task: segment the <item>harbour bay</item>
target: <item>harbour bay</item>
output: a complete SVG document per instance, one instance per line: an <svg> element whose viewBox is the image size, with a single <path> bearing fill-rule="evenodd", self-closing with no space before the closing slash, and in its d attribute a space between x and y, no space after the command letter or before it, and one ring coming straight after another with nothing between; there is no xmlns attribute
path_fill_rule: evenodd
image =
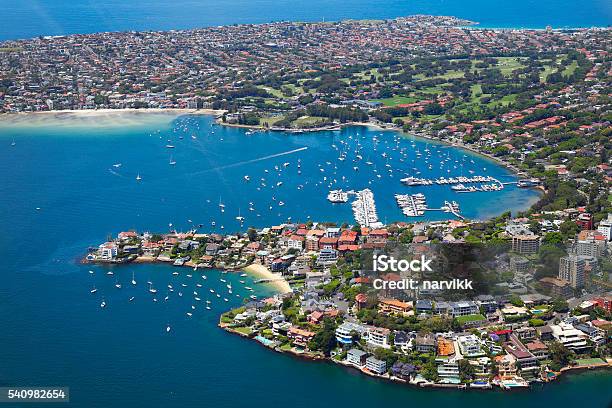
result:
<svg viewBox="0 0 612 408"><path fill-rule="evenodd" d="M404 219L392 198L395 193L421 192L437 205L445 198L459 201L465 217L484 218L526 208L538 198L536 191L519 189L511 185L499 192L456 194L447 186L405 187L398 181L415 166L422 176L434 177L460 171L459 163L465 157L465 170L492 175L504 181L516 179L508 170L485 158L455 148L372 128L351 127L335 132L300 134L256 132L214 125L211 116L159 115L137 119L126 118L125 126L107 127L102 119L79 124L0 125L1 219L7 228L2 241L4 284L0 289L0 313L4 326L0 382L55 383L72 387L71 406L186 406L202 403L243 406L243 395L270 404L312 405L308 398L297 398L292 388L300 382L328 397L323 405L405 403L516 406L520 404L576 404L589 394L591 406L605 406L611 395L605 391L610 379L601 373L574 374L542 389L514 393L418 390L363 377L357 372L322 363L310 363L272 353L258 345L228 334L216 327L220 312L241 302L235 295L226 303L218 298L210 311L199 310L187 319L190 303L173 295L166 303L161 289L159 302L153 302L144 282L151 280L159 289L184 283L196 290L184 271L177 279L165 265L134 265L115 267L113 277L106 276L107 268L79 265L78 260L87 248L105 236L132 228L160 232L172 227L183 231L202 223L202 230L236 231L251 225L262 227L287 220L353 222L350 204L331 204L325 199L329 188L372 189L381 219L389 221ZM207 270L203 290L224 291L224 279L240 288L239 275ZM427 163L416 161L416 151L424 153L426 148L433 152L431 174ZM259 297L272 293L272 288L253 284ZM431 213L430 219L449 219L447 213ZM353 162L361 144L363 163ZM235 218L239 213L246 218L243 227ZM103 297L108 306L101 311L98 304ZM139 285L130 287L132 271ZM88 293L94 283L99 291L94 295ZM448 167L439 168L440 161L448 159ZM400 162L402 148L406 148L406 159ZM348 160L336 160L344 150ZM118 280L125 286L120 290L113 286ZM172 324L172 332L164 333L167 324Z"/></svg>

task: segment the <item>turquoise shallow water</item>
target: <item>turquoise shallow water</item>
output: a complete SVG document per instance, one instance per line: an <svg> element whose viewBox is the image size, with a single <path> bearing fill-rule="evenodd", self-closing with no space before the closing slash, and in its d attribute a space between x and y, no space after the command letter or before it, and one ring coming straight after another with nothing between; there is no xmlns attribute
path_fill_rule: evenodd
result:
<svg viewBox="0 0 612 408"><path fill-rule="evenodd" d="M305 362L270 352L261 346L215 328L220 311L240 303L238 296L229 297L223 279L233 284L235 294L247 295L235 274L208 271L206 281L197 272L192 278L172 276L172 268L164 265L132 265L114 268L115 276L105 275L107 269L79 265L77 261L87 248L124 229L166 231L170 222L182 229L191 227L188 218L209 228L212 219L230 231L240 228L235 219L239 209L247 218L246 225L266 225L284 220L288 215L304 220L308 217L351 222L350 206L333 206L325 201L326 187L315 184L332 172L332 164L339 153L331 146L342 141L354 147L358 139L377 169L385 172L387 160L380 155L387 149L395 175L378 178L362 163L356 173L348 159L340 166L346 166L347 186L362 188L371 180L382 217L401 219L391 194L412 189L399 185L399 173L409 165L396 158L394 134L357 127L334 133L306 135L264 134L245 135L245 130L213 127L207 116L173 118L165 115L122 121L122 126L109 126L105 121L74 127L52 121L46 126L0 126L0 224L5 227L0 239L0 320L3 326L0 338L0 385L63 385L71 387L71 407L143 406L181 407L207 405L240 407L251 401L306 407L323 400L323 406L415 403L513 407L519 404L579 404L589 394L589 407L604 407L611 399L609 374L593 373L572 376L542 389L512 394L419 390L381 382L329 364ZM482 217L526 205L537 196L534 192L509 189L499 194L470 194L459 197L465 212ZM468 155L467 163L501 177L512 177L490 161ZM429 148L447 157L462 159L464 152L430 144ZM434 204L447 194L457 199L448 189L424 190ZM400 148L425 150L425 141L400 140ZM153 302L145 283L150 279L158 290L158 302ZM272 293L269 287L253 285L261 296ZM257 189L260 177L270 178L266 188ZM203 309L205 299L212 300L212 311ZM218 206L220 196L227 208L221 215ZM248 211L248 202L252 200L257 211ZM302 175L297 174L297 159L301 160ZM375 134L379 140L375 153L372 139ZM94 296L88 292L94 284L99 290ZM219 298L209 292L211 288L224 295ZM98 306L103 298L108 306L103 310ZM133 272L139 285L130 285ZM175 149L164 148L169 138ZM243 181L244 174L251 174L251 182ZM139 183L134 178L139 172L144 179ZM285 170L273 173L275 164ZM185 315L195 305L192 318ZM279 157L275 155L308 147ZM177 164L169 166L170 154ZM202 301L195 301L194 289ZM173 330L164 332L169 323ZM271 189L280 180L283 184Z"/></svg>
<svg viewBox="0 0 612 408"><path fill-rule="evenodd" d="M417 14L452 15L480 22L483 27L518 27L543 28L547 25L558 27L575 27L608 26L612 21L612 6L608 0L573 1L569 0L380 0L375 2L364 0L315 0L305 1L283 0L227 0L223 1L203 0L152 0L148 1L138 0L127 1L117 0L78 0L74 1L58 0L35 1L2 0L0 17L0 39L28 38L39 35L58 35L107 31L180 29L241 23L261 23L284 20L299 21L319 21L326 20L388 18Z"/></svg>

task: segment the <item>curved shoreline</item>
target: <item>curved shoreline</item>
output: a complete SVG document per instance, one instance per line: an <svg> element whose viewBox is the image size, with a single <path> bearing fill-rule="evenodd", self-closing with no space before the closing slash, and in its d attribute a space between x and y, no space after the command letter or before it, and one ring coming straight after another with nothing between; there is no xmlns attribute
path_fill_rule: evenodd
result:
<svg viewBox="0 0 612 408"><path fill-rule="evenodd" d="M284 355L302 360L323 362L342 367L376 379L398 384L402 384L419 389L448 389L478 391L491 391L498 392L513 391L513 389L507 389L497 384L490 382L488 387L470 387L467 383L455 384L445 384L428 381L424 382L418 382L407 380L387 374L385 375L378 375L357 367L349 363L337 361L330 357L326 357L310 352L297 353L294 349L284 350L277 346L269 346L259 341L255 341L263 347ZM569 376L566 374L581 374L583 371L590 372L594 370L602 371L612 369L612 364L609 360L606 365L601 364L594 366L571 366L563 367L559 372L555 372L556 376L555 379L535 381L534 383L547 384ZM222 314L219 320L218 327L229 333L239 336L247 340L256 340L253 335L246 334L234 329L231 325L221 322ZM531 382L530 386L525 389L531 390Z"/></svg>
<svg viewBox="0 0 612 408"><path fill-rule="evenodd" d="M269 282L261 282L267 284L268 284L274 287L278 292L282 294L292 292L292 290L289 284L282 275L271 272L268 268L263 265L254 263L242 269L247 273L251 274L264 280L269 280Z"/></svg>

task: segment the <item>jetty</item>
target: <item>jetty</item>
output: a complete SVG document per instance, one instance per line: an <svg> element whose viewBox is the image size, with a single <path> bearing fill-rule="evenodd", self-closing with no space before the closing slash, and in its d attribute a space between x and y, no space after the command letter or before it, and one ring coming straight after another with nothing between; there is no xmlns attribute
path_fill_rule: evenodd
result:
<svg viewBox="0 0 612 408"><path fill-rule="evenodd" d="M405 194L396 194L395 197L397 203L400 208L405 216L410 217L416 217L424 215L424 211L427 210L426 197L421 193L411 195Z"/></svg>
<svg viewBox="0 0 612 408"><path fill-rule="evenodd" d="M365 227L378 227L382 225L379 221L375 205L374 197L372 191L369 189L365 189L355 193L356 195L356 199L352 204L353 211L356 222Z"/></svg>

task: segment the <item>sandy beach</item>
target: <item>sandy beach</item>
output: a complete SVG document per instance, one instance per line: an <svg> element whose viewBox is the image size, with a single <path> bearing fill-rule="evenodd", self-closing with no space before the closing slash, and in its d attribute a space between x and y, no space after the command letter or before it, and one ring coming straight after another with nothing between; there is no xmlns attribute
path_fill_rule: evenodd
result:
<svg viewBox="0 0 612 408"><path fill-rule="evenodd" d="M218 116L224 112L208 109L164 109L148 108L146 109L107 109L85 110L67 110L9 113L0 114L0 126L32 128L47 126L70 128L102 129L149 125L150 126L160 126L171 121L175 118L182 115L205 115Z"/></svg>
<svg viewBox="0 0 612 408"><path fill-rule="evenodd" d="M259 264L252 264L247 267L243 269L247 273L252 274L259 278L264 279L274 279L274 281L269 283L269 284L274 286L280 293L287 293L292 291L287 281L280 274L272 273L268 268L263 265Z"/></svg>

